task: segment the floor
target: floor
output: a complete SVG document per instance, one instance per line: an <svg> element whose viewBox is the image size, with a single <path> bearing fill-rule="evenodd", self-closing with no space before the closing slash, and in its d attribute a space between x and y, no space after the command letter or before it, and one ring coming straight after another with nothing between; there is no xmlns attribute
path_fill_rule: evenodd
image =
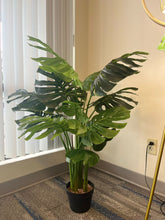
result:
<svg viewBox="0 0 165 220"><path fill-rule="evenodd" d="M91 208L88 212L82 214L78 214L71 211L68 203L68 199L65 190L65 184L69 179L68 173L59 176L45 181L0 199L0 220L104 220L108 219L115 220L144 220L144 218L148 201L149 193L138 187L100 171L92 168L89 172L89 179L93 182L95 186ZM165 216L161 214L160 207L160 202L154 199L152 203L149 219L156 220L164 220Z"/></svg>

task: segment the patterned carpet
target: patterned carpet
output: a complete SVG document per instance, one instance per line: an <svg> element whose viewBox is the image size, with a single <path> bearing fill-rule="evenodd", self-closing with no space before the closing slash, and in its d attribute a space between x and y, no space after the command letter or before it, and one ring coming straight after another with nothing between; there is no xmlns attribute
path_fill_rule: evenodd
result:
<svg viewBox="0 0 165 220"><path fill-rule="evenodd" d="M131 184L92 168L89 172L89 178L95 185L91 209L87 212L82 214L78 214L71 211L69 207L68 200L65 190L65 184L69 179L68 173L51 179L35 185L23 190L0 199L0 220L104 220L108 219L115 220L144 220L149 194L145 190ZM152 203L149 219L156 220L164 220L165 218L161 213L160 208L160 202L154 199Z"/></svg>

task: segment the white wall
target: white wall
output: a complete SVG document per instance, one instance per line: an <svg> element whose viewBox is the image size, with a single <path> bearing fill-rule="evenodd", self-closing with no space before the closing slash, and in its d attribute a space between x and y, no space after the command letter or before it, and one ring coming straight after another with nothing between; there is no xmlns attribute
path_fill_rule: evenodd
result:
<svg viewBox="0 0 165 220"><path fill-rule="evenodd" d="M87 74L88 68L88 26L88 0L75 0L75 69L79 74L80 79L83 80L85 75Z"/></svg>
<svg viewBox="0 0 165 220"><path fill-rule="evenodd" d="M87 69L89 73L95 72L106 65L110 60L128 52L132 52L138 50L149 52L150 54L147 61L141 69L141 73L126 79L121 82L119 87L134 86L139 88L137 100L140 101L138 105L132 112L126 128L122 130L118 136L106 146L106 147L100 154L101 159L114 164L131 170L139 173L144 174L145 154L148 138L158 139L158 146L160 145L161 137L165 121L165 67L164 63L165 59L165 53L157 50L158 45L165 32L165 28L153 23L146 15L142 7L141 1L133 0L88 0L88 9L87 14L82 15L82 20L88 15L88 29L84 35L84 36L88 35L88 48L85 50L88 58L88 67ZM157 156L148 155L148 175L152 177L154 172ZM165 182L165 154L164 152L159 175L159 179ZM155 1L151 1L152 7L151 8L156 16L156 10ZM81 0L76 0L78 4Z"/></svg>

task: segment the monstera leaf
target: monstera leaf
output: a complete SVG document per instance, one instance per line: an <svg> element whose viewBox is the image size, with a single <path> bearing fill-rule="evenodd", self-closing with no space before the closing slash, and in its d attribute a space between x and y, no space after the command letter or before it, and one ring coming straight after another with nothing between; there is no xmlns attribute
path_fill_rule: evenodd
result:
<svg viewBox="0 0 165 220"><path fill-rule="evenodd" d="M63 101L67 101L66 100L73 102L77 102L79 103L83 100L85 100L87 95L85 91L83 91L80 87L76 86L71 82L73 81L69 82L65 81L62 79L57 75L56 74L47 72L39 68L38 71L40 74L46 76L50 78L52 80L46 79L48 80L36 80L35 83L35 90L38 97L41 102L45 105L50 108L55 108L63 103Z"/></svg>
<svg viewBox="0 0 165 220"><path fill-rule="evenodd" d="M48 77L47 80L36 80L35 83L35 92L29 92L24 89L20 89L15 92L8 97L8 103L17 99L21 100L19 104L11 110L16 111L24 111L33 112L37 114L38 115L54 115L56 109L67 101L65 100L70 100L70 102L74 102L78 105L83 105L82 101L85 100L87 95L85 91L83 91L80 87L76 87L71 83L67 82L63 80L57 76L55 74L46 72L38 68L38 72L43 75ZM70 117L71 111L69 115L69 109L68 110L68 114L65 114L69 116Z"/></svg>
<svg viewBox="0 0 165 220"><path fill-rule="evenodd" d="M19 99L23 100L15 107L11 109L14 111L26 111L35 113L37 115L42 115L42 113L46 108L46 107L43 103L39 101L38 96L33 92L29 92L24 89L19 89L14 93L9 96L7 102L9 103L15 100Z"/></svg>
<svg viewBox="0 0 165 220"><path fill-rule="evenodd" d="M122 106L129 110L130 110L135 107L133 106L138 104L138 102L133 100L133 99L127 96L127 94L137 95L131 91L137 91L138 89L134 87L129 87L120 90L114 93L106 95L96 100L95 102L91 103L91 106L94 106L96 111L97 112L101 112L101 111L109 109L113 107L117 107Z"/></svg>
<svg viewBox="0 0 165 220"><path fill-rule="evenodd" d="M21 119L16 121L16 122L19 126L18 130L22 130L24 131L21 135L20 137L25 136L25 140L27 140L31 139L35 134L36 138L35 136L36 139L41 139L47 137L48 135L53 133L52 140L56 137L60 135L65 132L70 132L73 134L78 135L82 135L87 132L87 129L79 120L75 119L68 119L61 117L57 116L59 115L53 117L51 116L44 117L35 115L28 115L30 116L26 116Z"/></svg>
<svg viewBox="0 0 165 220"><path fill-rule="evenodd" d="M124 128L126 125L127 124L119 121L121 121L129 118L130 117L130 113L126 108L122 107L114 107L112 108L107 110L100 113L96 115L88 122L87 127L87 132L84 134L79 136L83 137L82 138L82 143L85 145L93 147L94 150L96 150L96 148L101 149L100 147L104 147L106 142L114 137L119 133L120 129Z"/></svg>
<svg viewBox="0 0 165 220"><path fill-rule="evenodd" d="M115 59L110 62L101 70L92 74L85 79L83 83L83 86L86 91L94 91L96 95L100 96L104 96L112 89L116 86L118 82L125 78L134 74L136 74L140 72L134 68L137 68L141 66L139 64L147 60L144 57L140 59L136 57L135 59L134 56L144 56L148 54L149 53L137 51L136 52L125 54L119 58Z"/></svg>
<svg viewBox="0 0 165 220"><path fill-rule="evenodd" d="M78 75L65 59L62 58L50 48L47 44L36 38L29 36L29 40L35 44L28 44L31 46L45 51L53 55L53 57L51 58L47 57L31 58L34 60L40 63L41 64L40 69L50 73L55 73L57 77L58 76L65 81L69 82L73 80L74 80L76 86L82 86L82 82L79 80ZM36 43L40 45L35 45Z"/></svg>
<svg viewBox="0 0 165 220"><path fill-rule="evenodd" d="M53 139L56 136L60 135L68 126L66 121L62 118L43 117L34 115L29 115L31 116L27 116L21 119L16 121L19 126L18 130L24 130L20 137L25 136L25 140L29 140L30 139L35 135L36 135L36 139L40 139L45 137L54 132L57 132L55 133ZM38 137L37 135L38 133ZM58 135L57 134L58 132Z"/></svg>

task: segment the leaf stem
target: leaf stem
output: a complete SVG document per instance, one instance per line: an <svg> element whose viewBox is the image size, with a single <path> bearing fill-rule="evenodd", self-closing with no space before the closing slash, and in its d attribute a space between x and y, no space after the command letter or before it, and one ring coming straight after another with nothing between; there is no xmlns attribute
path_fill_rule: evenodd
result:
<svg viewBox="0 0 165 220"><path fill-rule="evenodd" d="M90 103L92 97L92 93L90 93L90 96L87 104L86 113L87 116L88 112L88 111Z"/></svg>
<svg viewBox="0 0 165 220"><path fill-rule="evenodd" d="M68 132L64 131L65 138L67 143L67 147L69 151L69 147L71 150L72 148L71 142L69 137Z"/></svg>
<svg viewBox="0 0 165 220"><path fill-rule="evenodd" d="M87 192L88 186L88 164L85 164L84 169L84 177L83 190L85 192Z"/></svg>
<svg viewBox="0 0 165 220"><path fill-rule="evenodd" d="M68 149L67 146L64 140L60 134L59 136L60 138L67 153Z"/></svg>
<svg viewBox="0 0 165 220"><path fill-rule="evenodd" d="M70 160L69 167L70 181L70 186L73 191L73 165L71 161Z"/></svg>

